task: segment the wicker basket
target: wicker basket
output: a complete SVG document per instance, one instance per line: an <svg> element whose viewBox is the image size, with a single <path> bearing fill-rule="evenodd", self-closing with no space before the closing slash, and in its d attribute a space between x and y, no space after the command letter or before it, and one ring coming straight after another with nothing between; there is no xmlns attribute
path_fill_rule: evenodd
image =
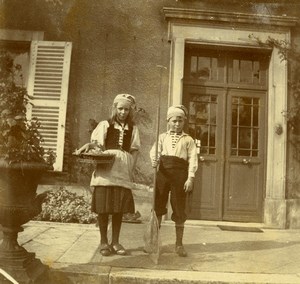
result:
<svg viewBox="0 0 300 284"><path fill-rule="evenodd" d="M83 153L79 154L73 153L73 155L77 157L80 161L81 162L96 164L110 164L114 162L115 156L114 154L102 153L97 154L93 153Z"/></svg>

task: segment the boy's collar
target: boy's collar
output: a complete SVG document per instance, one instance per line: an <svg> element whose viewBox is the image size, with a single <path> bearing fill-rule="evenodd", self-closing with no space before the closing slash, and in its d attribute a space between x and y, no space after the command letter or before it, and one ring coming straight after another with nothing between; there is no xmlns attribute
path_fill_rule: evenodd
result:
<svg viewBox="0 0 300 284"><path fill-rule="evenodd" d="M173 134L177 132L169 130L168 130L167 133L169 134ZM188 134L183 131L183 130L179 133L176 133L182 135L186 135Z"/></svg>

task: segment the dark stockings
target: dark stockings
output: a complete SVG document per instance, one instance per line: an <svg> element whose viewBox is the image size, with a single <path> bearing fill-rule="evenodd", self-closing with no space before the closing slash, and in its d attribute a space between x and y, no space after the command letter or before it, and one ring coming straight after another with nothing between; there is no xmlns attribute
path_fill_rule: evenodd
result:
<svg viewBox="0 0 300 284"><path fill-rule="evenodd" d="M119 237L121 228L123 213L117 213L112 215L112 244L118 244L119 242ZM107 232L108 230L108 220L109 214L98 214L98 218L100 234L101 238L101 244L107 244L108 242Z"/></svg>
<svg viewBox="0 0 300 284"><path fill-rule="evenodd" d="M98 214L98 220L100 233L101 239L101 244L107 244L108 242L107 234L108 226L108 214Z"/></svg>
<svg viewBox="0 0 300 284"><path fill-rule="evenodd" d="M159 229L161 228L162 216L162 215L158 216L157 217L158 221Z"/></svg>
<svg viewBox="0 0 300 284"><path fill-rule="evenodd" d="M182 244L184 229L184 225L183 223L179 224L177 223L175 224L176 236L176 244L177 246L181 246L184 244Z"/></svg>
<svg viewBox="0 0 300 284"><path fill-rule="evenodd" d="M112 214L112 244L118 244L119 242L119 238L122 222L123 213Z"/></svg>

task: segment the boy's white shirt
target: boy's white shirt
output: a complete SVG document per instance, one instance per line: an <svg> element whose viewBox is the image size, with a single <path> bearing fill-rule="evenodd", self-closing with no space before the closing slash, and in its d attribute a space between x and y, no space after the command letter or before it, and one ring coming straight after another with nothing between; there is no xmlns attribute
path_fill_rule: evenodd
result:
<svg viewBox="0 0 300 284"><path fill-rule="evenodd" d="M188 177L194 177L196 172L198 168L198 162L197 149L194 141L192 137L187 134L183 132L179 138L174 148L172 148L172 138L169 130L167 132L160 134L158 140L158 149L157 156L159 160L159 157L164 155L169 156L175 156L183 159L187 161L189 165L188 168ZM155 156L156 144L154 144L150 151L150 157L153 161L156 157Z"/></svg>

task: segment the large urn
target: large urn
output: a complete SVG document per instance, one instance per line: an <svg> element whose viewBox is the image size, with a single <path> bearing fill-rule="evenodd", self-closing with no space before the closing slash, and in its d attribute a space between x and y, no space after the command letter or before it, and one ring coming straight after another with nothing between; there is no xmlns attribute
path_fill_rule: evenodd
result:
<svg viewBox="0 0 300 284"><path fill-rule="evenodd" d="M48 165L44 163L38 163L34 162L30 163L25 162L19 163L10 163L3 159L0 159L0 221L3 238L0 244L0 267L7 273L20 283L38 283L43 282L48 273L48 267L35 257L35 252L29 252L18 243L18 233L23 231L22 225L29 221L41 211L41 204L45 195L37 195L36 191L40 179L43 173L49 169Z"/></svg>

